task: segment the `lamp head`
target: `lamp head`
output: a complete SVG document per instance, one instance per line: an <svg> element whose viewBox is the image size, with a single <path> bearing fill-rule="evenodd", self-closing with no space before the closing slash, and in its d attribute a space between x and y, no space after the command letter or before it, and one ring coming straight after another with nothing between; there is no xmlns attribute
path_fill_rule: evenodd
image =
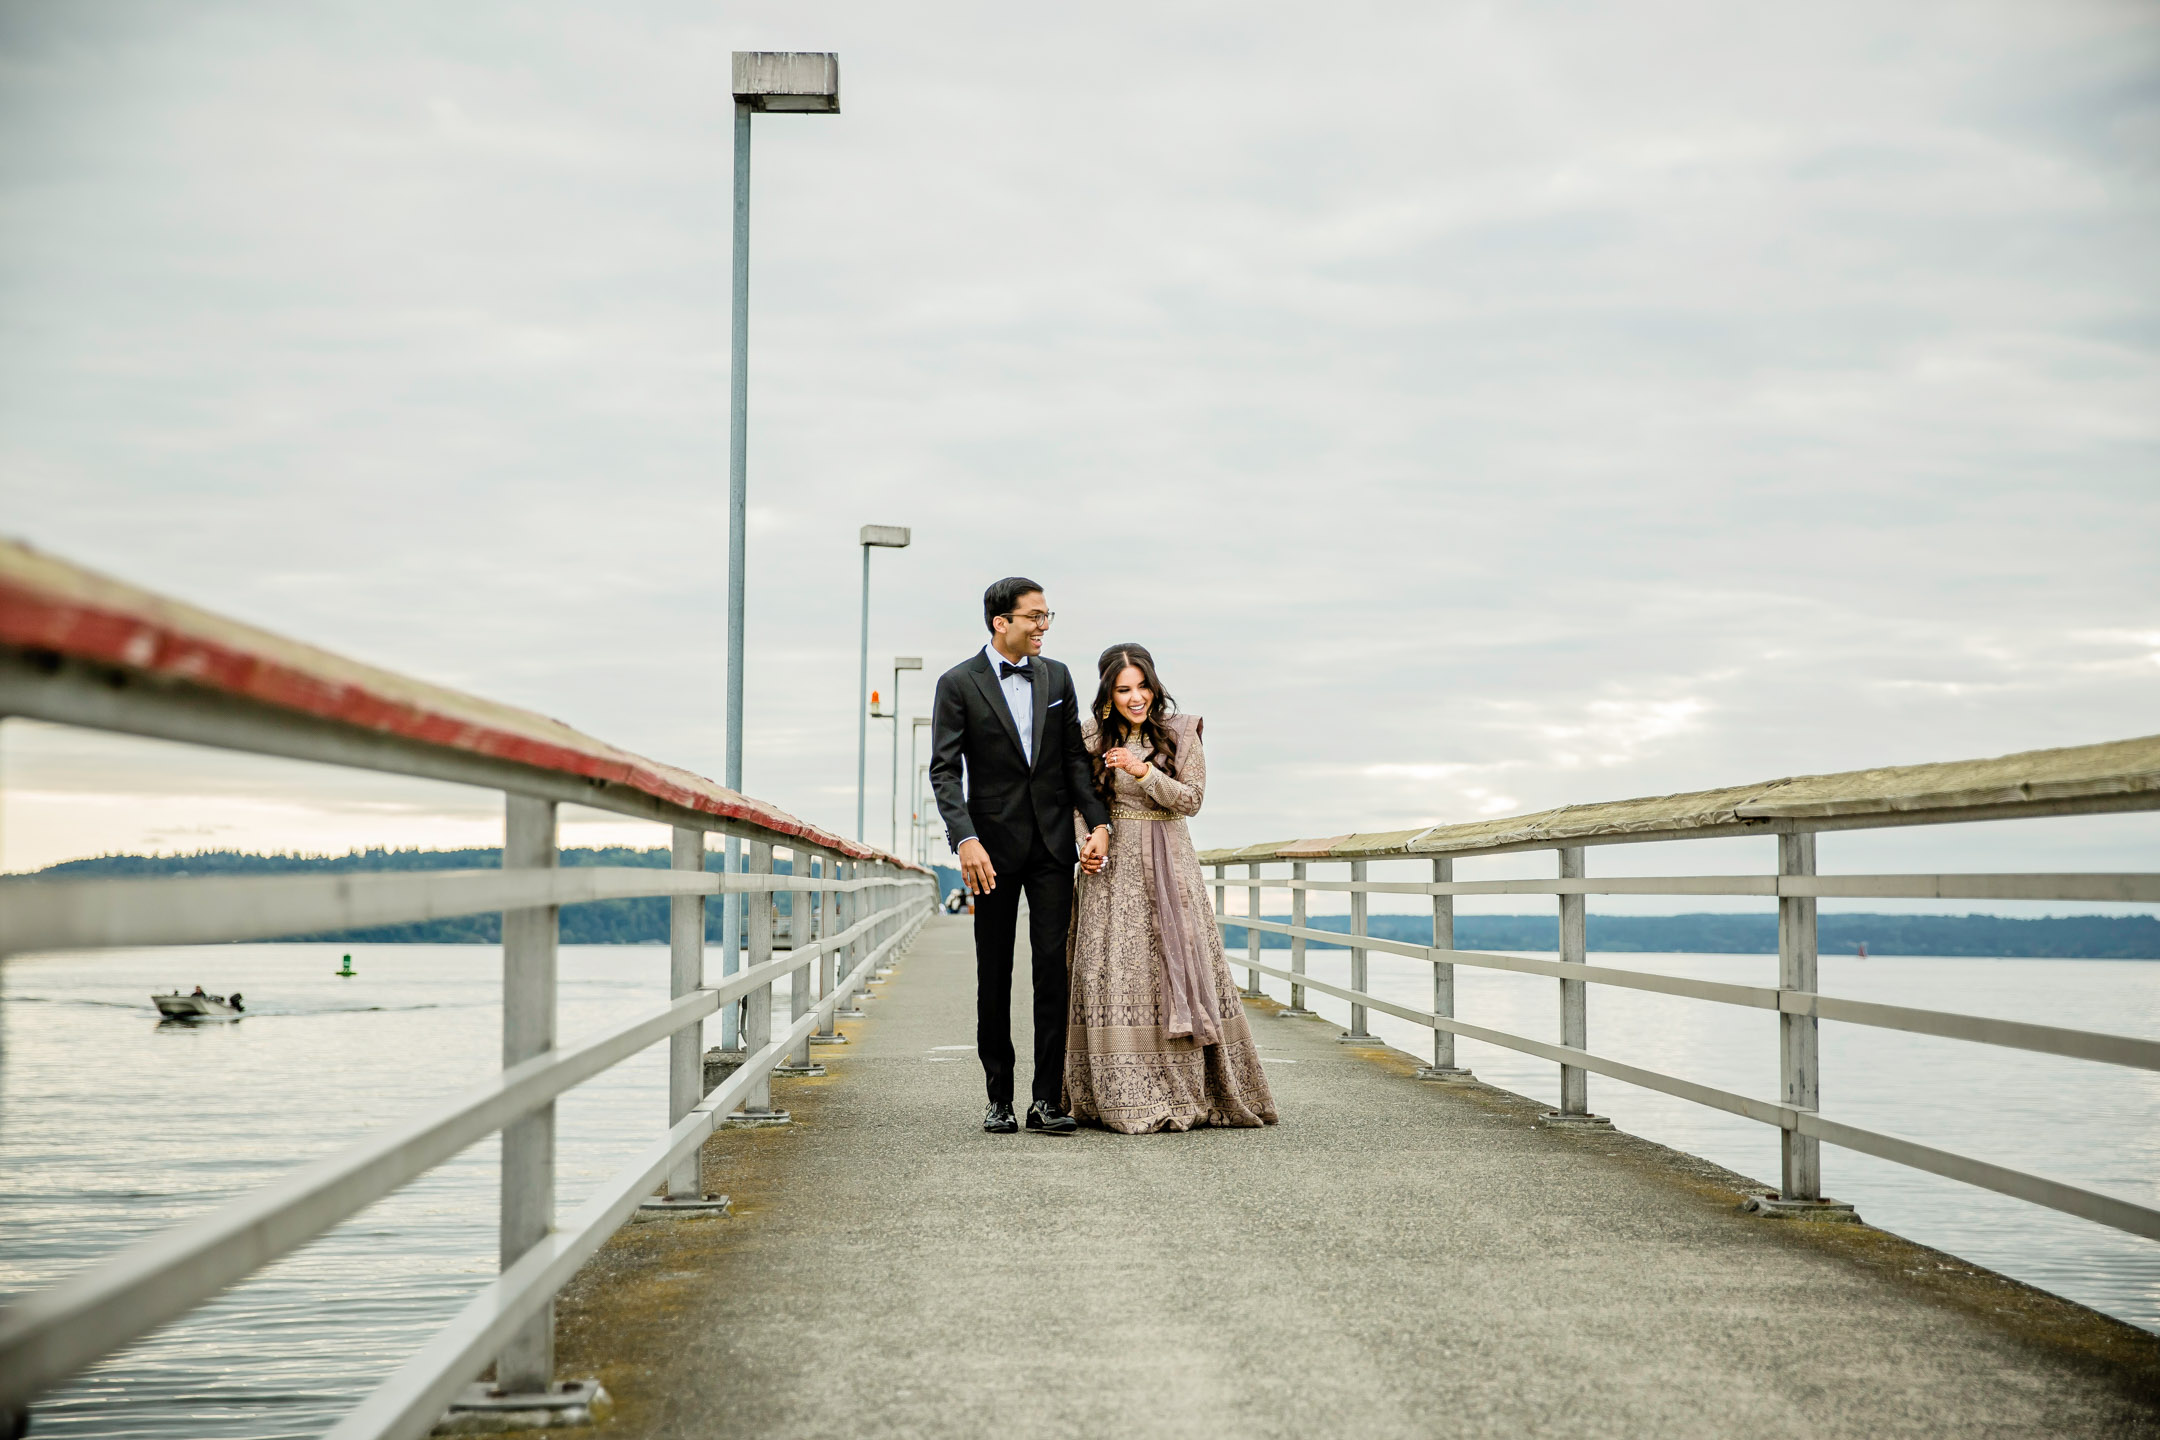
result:
<svg viewBox="0 0 2160 1440"><path fill-rule="evenodd" d="M834 114L839 112L839 82L837 54L821 52L733 52L732 62L733 98L755 111Z"/></svg>

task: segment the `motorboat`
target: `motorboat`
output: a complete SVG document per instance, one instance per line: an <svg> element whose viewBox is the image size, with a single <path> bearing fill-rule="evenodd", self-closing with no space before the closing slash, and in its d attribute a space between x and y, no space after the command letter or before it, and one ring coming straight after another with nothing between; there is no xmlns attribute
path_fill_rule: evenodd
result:
<svg viewBox="0 0 2160 1440"><path fill-rule="evenodd" d="M183 994L177 991L166 994L155 994L151 997L163 1020L190 1021L231 1021L239 1019L243 1013L242 996L236 991L230 997L205 993L198 988L194 994Z"/></svg>

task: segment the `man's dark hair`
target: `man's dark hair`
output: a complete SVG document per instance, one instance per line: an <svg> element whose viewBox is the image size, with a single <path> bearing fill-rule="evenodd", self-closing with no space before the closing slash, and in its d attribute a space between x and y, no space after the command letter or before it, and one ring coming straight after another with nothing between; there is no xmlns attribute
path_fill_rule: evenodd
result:
<svg viewBox="0 0 2160 1440"><path fill-rule="evenodd" d="M1028 593L1041 593L1043 586L1026 577L1012 576L993 583L984 593L984 615L986 628L995 634L994 619L1012 613L1021 597Z"/></svg>

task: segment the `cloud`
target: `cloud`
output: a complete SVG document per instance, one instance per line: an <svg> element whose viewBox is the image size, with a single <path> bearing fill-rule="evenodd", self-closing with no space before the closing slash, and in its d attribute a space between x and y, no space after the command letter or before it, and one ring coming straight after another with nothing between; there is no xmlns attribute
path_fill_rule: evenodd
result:
<svg viewBox="0 0 2160 1440"><path fill-rule="evenodd" d="M977 644L981 585L1016 570L1050 584L1068 661L1128 635L1150 640L1177 695L1212 722L1203 843L1365 829L1896 761L1961 757L2143 733L2158 712L2160 331L2151 256L2160 245L2160 22L2143 6L1535 7L1174 3L1130 24L1042 6L832 4L154 6L85 2L0 13L0 497L6 528L63 555L391 667L553 713L614 741L712 774L723 755L730 49L811 45L843 54L845 113L757 121L752 295L749 788L826 825L852 830L858 524L913 524L915 547L876 558L872 652L958 660ZM882 815L890 742L873 738L869 814ZM11 775L52 740L28 731L4 740Z"/></svg>

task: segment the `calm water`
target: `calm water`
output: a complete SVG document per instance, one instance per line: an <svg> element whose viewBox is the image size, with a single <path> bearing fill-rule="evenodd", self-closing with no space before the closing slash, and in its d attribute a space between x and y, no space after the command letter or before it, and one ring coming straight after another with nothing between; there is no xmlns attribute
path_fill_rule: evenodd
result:
<svg viewBox="0 0 2160 1440"><path fill-rule="evenodd" d="M500 1064L499 950L493 947L400 945L356 948L357 979L333 977L343 947L252 945L12 959L4 969L4 1111L0 1111L0 1292L38 1285L113 1247L266 1181L477 1080ZM446 1320L495 1271L496 1146L490 1139L37 1406L34 1434L58 1436L317 1436ZM665 1129L665 1046L654 1047L560 1101L558 1213L566 1213ZM565 947L561 960L561 1029L566 1042L631 1017L667 996L667 950L658 947ZM194 985L247 994L249 1017L234 1025L159 1026L150 992Z"/></svg>
<svg viewBox="0 0 2160 1440"><path fill-rule="evenodd" d="M338 950L317 946L238 946L19 959L5 967L5 1111L0 1113L0 1293L35 1287L131 1239L265 1181L484 1075L497 1064L499 951L481 946L359 947L356 980L335 979ZM42 1403L38 1435L315 1436L434 1330L494 1271L495 1150L485 1143ZM2156 1204L2160 1198L2160 1076L1825 1024L1825 1109L1836 1116ZM2160 1330L2160 1246L1827 1147L1828 1188L1873 1222ZM2146 1035L2160 1034L2160 963L1824 958L1824 988L1834 993ZM1729 1089L1775 1094L1775 1017L1652 995L1594 988L1589 1021L1593 1049ZM656 1047L562 1101L560 1205L566 1211L664 1129L664 1047ZM1592 1106L1623 1126L1758 1177L1775 1177L1775 1131L1592 1076ZM561 958L565 1041L626 1018L665 996L667 959L663 947L568 947ZM1558 1038L1554 982L1459 968L1458 1011L1464 1018L1546 1039ZM148 993L196 984L250 995L250 1018L234 1026L159 1027ZM1555 1101L1553 1066L1464 1041L1460 1058L1492 1084ZM1775 957L1610 956L1629 967L1770 983ZM1424 1006L1431 999L1426 967L1374 956L1379 993ZM1381 1017L1375 1027L1397 1045L1427 1054L1429 1033ZM1343 976L1346 956L1316 952L1315 974Z"/></svg>

